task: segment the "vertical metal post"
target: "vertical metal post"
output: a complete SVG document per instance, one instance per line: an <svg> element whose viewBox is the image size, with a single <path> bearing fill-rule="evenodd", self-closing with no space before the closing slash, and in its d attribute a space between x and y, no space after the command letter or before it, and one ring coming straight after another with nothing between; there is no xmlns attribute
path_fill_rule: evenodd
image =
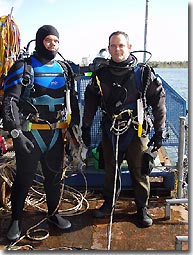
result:
<svg viewBox="0 0 193 255"><path fill-rule="evenodd" d="M148 16L148 4L149 0L146 0L146 4L145 15L145 22L144 37L144 51L146 51L147 47L147 30ZM146 52L144 52L143 61L144 62L146 62Z"/></svg>
<svg viewBox="0 0 193 255"><path fill-rule="evenodd" d="M182 242L188 242L188 236L176 236L175 246L175 250L182 250Z"/></svg>
<svg viewBox="0 0 193 255"><path fill-rule="evenodd" d="M177 199L176 198L174 199L166 199L165 213L165 217L166 219L170 219L171 217L171 211L170 209L172 208L170 208L172 204L183 204L188 203L188 198L184 198L180 199L181 198Z"/></svg>
<svg viewBox="0 0 193 255"><path fill-rule="evenodd" d="M177 194L178 198L182 198L182 194L183 176L183 165L184 161L185 147L185 117L180 117L180 134L179 138L178 155L178 165L177 163L178 169L178 189Z"/></svg>
<svg viewBox="0 0 193 255"><path fill-rule="evenodd" d="M9 15L10 15L10 18L12 18L13 8L15 7L12 7Z"/></svg>
<svg viewBox="0 0 193 255"><path fill-rule="evenodd" d="M170 219L171 218L170 205L168 202L165 207L165 219Z"/></svg>

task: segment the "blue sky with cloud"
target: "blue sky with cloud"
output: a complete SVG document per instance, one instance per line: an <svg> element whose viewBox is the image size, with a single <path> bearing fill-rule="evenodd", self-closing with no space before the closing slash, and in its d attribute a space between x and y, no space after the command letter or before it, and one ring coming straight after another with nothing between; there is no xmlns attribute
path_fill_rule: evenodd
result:
<svg viewBox="0 0 193 255"><path fill-rule="evenodd" d="M132 50L142 50L144 46L145 7L146 0L94 0L96 1L84 0L79 1L73 0L0 0L0 16L9 14L13 6L13 18L18 25L20 30L22 47L26 45L30 40L35 38L35 34L38 28L45 24L50 24L56 27L60 34L60 51L66 59L69 59L77 63L81 61L82 57L86 57L90 56L91 60L95 56L101 48L107 47L108 43L108 38L111 33L117 30L122 30L128 33L130 37L130 41L132 45ZM162 61L181 61L188 60L188 1L184 0L149 0L148 24L147 37L147 50L151 52L153 56L151 60Z"/></svg>

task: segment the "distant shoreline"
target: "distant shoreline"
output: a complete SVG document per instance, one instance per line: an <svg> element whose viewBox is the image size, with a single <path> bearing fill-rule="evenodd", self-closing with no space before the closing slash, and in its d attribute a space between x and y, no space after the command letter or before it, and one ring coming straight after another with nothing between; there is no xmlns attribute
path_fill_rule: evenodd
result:
<svg viewBox="0 0 193 255"><path fill-rule="evenodd" d="M188 61L163 61L165 62L157 61L151 61L147 63L154 68L188 68Z"/></svg>

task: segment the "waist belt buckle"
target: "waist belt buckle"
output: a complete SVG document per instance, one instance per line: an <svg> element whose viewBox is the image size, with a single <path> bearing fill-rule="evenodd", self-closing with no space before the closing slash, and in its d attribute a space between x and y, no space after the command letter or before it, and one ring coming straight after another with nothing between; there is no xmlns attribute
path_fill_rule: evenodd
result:
<svg viewBox="0 0 193 255"><path fill-rule="evenodd" d="M58 127L58 123L56 122L57 123L52 123L52 129L57 129Z"/></svg>

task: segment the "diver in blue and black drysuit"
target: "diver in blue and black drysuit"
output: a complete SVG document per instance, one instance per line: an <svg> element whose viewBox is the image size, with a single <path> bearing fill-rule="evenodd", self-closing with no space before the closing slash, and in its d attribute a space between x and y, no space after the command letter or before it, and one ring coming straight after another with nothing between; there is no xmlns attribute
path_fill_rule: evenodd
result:
<svg viewBox="0 0 193 255"><path fill-rule="evenodd" d="M11 195L12 218L7 235L8 239L12 241L20 237L21 229L22 214L26 197L34 179L38 164L40 162L44 178L44 187L46 196L48 211L48 221L63 229L69 229L71 225L70 221L61 217L58 213L58 206L60 199L61 180L62 172L62 166L64 155L64 134L69 125L69 119L70 111L72 109L71 121L71 125L78 124L80 119L79 114L78 102L73 87L73 79L70 75L70 72L66 65L59 64L55 59L59 46L59 34L55 27L48 25L44 25L37 30L36 37L36 41L35 52L26 60L18 60L12 67L9 72L4 85L3 112L3 121L4 129L8 131L13 139L13 144L16 156L16 175L12 186ZM70 110L66 101L66 93L70 91ZM27 84L27 77L29 80Z"/></svg>

